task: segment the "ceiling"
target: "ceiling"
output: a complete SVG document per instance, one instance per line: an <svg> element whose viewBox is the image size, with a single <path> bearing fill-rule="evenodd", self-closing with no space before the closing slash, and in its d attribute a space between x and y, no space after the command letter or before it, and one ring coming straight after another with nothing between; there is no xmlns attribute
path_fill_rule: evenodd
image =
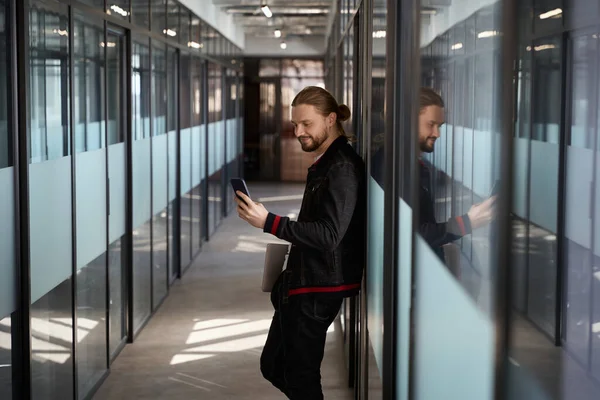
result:
<svg viewBox="0 0 600 400"><path fill-rule="evenodd" d="M326 37L330 9L334 0L213 0L213 4L229 15L233 15L236 25L243 27L247 37L261 38L274 38L277 28L281 31L282 39L296 37L319 36ZM273 14L272 18L267 18L260 8L266 3Z"/></svg>
<svg viewBox="0 0 600 400"><path fill-rule="evenodd" d="M331 28L333 4L339 0L212 0L213 4L223 12L234 17L234 24L245 32L246 44L255 42L259 52L261 47L271 47L267 40L292 41L298 38L300 43L309 40L322 42L321 53L325 51L326 39ZM421 0L421 26L429 26L431 18L451 5L452 0ZM373 0L373 25L374 37L380 37L385 34L387 12L386 7L388 0ZM266 4L273 14L271 18L267 18L261 9ZM276 31L281 31L281 38L275 35ZM457 3L462 0L453 0Z"/></svg>

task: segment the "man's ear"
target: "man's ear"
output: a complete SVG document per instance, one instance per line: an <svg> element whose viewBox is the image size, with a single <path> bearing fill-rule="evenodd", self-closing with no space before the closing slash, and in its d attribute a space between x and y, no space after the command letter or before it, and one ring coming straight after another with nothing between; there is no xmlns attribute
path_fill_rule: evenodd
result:
<svg viewBox="0 0 600 400"><path fill-rule="evenodd" d="M327 118L328 125L329 127L333 127L335 124L337 120L337 114L334 112L333 112L329 114Z"/></svg>

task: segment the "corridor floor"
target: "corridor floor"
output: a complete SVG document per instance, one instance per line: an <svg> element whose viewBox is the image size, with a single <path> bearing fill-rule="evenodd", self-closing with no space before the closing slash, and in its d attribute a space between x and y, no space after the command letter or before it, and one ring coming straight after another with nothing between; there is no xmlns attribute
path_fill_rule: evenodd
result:
<svg viewBox="0 0 600 400"><path fill-rule="evenodd" d="M235 210L225 220L181 280L174 284L167 299L139 336L135 343L127 345L111 367L111 372L95 396L96 400L111 399L285 399L284 395L262 378L259 368L259 359L273 313L268 294L260 291L265 245L278 239L251 227L239 218ZM322 370L325 399L352 399L352 391L347 388L340 324L337 320L330 328ZM248 186L252 197L264 203L268 210L281 215L297 215L303 191L303 185L284 185L256 184Z"/></svg>

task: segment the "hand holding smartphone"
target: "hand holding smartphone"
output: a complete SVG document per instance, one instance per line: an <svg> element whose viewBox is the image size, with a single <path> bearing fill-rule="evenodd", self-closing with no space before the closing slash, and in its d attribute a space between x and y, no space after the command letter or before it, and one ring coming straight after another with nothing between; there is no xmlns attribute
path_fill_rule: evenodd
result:
<svg viewBox="0 0 600 400"><path fill-rule="evenodd" d="M244 180L240 178L232 178L230 181L232 187L237 198L243 201L244 201L238 194L237 196L237 191L239 191L245 194L246 196L251 197L249 193L249 191L246 184Z"/></svg>

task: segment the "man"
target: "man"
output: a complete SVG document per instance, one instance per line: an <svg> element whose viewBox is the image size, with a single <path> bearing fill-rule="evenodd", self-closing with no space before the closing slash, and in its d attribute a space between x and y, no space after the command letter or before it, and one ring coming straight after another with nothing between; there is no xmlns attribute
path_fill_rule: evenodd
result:
<svg viewBox="0 0 600 400"><path fill-rule="evenodd" d="M472 232L472 230L488 224L492 219L494 214L495 195L479 204L473 205L465 215L454 217L443 223L436 223L434 208L434 199L431 193L430 174L423 161L419 160L420 179L419 198L419 232L422 236L439 256L444 259L442 246L456 240ZM444 110L444 101L433 89L424 87L420 92L420 112L418 122L419 126L418 141L421 154L433 152L435 143L440 136L440 127L445 123Z"/></svg>
<svg viewBox="0 0 600 400"><path fill-rule="evenodd" d="M357 294L361 283L364 260L365 237L364 230L366 207L364 163L349 144L341 122L351 117L347 106L338 104L330 93L320 87L306 87L292 101L292 120L295 134L304 152L312 152L317 158L314 164L309 168L305 192L297 221L269 213L262 204L255 203L241 192L236 192L243 200L236 198L238 215L252 225L291 243L291 247L286 270L281 274L272 291L271 298L275 312L261 359L262 375L292 400L314 400L323 399L321 384L320 367L323 357L327 330L339 312L343 298Z"/></svg>

